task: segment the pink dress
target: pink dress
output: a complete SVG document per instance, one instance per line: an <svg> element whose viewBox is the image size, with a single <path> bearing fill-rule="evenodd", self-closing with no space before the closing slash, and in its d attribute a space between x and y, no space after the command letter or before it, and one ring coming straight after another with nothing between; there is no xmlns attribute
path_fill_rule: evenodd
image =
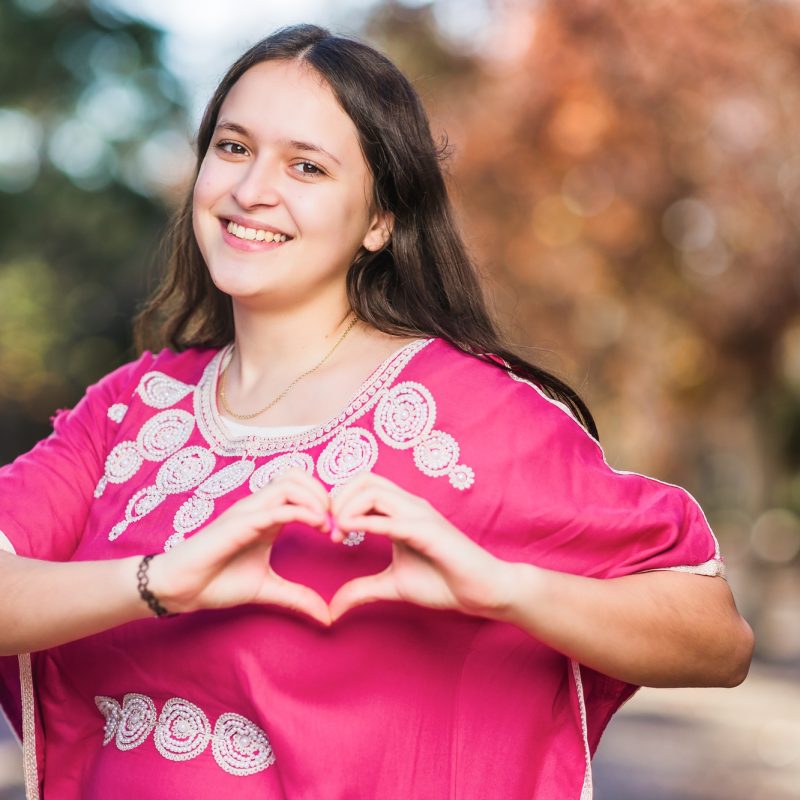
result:
<svg viewBox="0 0 800 800"><path fill-rule="evenodd" d="M0 698L24 742L28 797L55 800L226 798L270 800L372 800L386 798L587 800L592 794L590 758L611 715L637 688L580 666L511 625L404 604L376 603L353 610L329 629L283 608L256 605L139 621L47 651L0 660ZM345 410L327 424L291 436L230 438L215 409L216 382L228 350L147 353L93 385L75 409L56 418L54 434L0 472L0 543L17 554L61 561L127 557L175 547L229 506L290 466L305 468L334 492L353 475L371 469L428 500L460 529L499 557L602 579L665 567L718 575L722 568L716 542L699 507L683 489L609 468L598 445L561 407L532 386L434 339L412 343L395 352L371 375ZM273 566L281 575L312 587L327 599L350 577L380 571L390 560L388 540L353 532L339 545L300 523L285 526L274 547Z"/></svg>

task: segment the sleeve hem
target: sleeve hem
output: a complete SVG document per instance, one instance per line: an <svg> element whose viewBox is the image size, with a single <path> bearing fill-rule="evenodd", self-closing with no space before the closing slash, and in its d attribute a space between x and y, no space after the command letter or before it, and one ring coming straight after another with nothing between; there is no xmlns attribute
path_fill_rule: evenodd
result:
<svg viewBox="0 0 800 800"><path fill-rule="evenodd" d="M0 529L0 550L2 550L10 553L16 555L16 551L13 545L6 535Z"/></svg>
<svg viewBox="0 0 800 800"><path fill-rule="evenodd" d="M661 571L673 571L715 577L720 577L727 579L725 564L721 559L714 558L697 565L681 565L669 567L656 568L648 570L643 570L643 572Z"/></svg>

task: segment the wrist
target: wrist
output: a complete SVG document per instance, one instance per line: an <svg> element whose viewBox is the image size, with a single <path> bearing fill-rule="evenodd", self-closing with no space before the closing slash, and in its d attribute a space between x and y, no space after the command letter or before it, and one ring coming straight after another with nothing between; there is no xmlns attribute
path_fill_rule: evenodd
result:
<svg viewBox="0 0 800 800"><path fill-rule="evenodd" d="M539 609L543 607L545 570L530 564L519 562L507 562L503 561L498 582L499 592L494 600L491 618L500 621L528 628L531 616Z"/></svg>

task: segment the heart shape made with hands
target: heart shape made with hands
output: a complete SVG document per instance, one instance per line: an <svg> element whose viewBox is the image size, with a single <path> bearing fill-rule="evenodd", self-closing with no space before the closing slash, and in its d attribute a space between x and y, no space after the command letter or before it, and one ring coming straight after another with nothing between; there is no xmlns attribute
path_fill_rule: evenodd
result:
<svg viewBox="0 0 800 800"><path fill-rule="evenodd" d="M404 601L431 608L469 611L473 614L487 593L487 583L496 572L497 560L448 521L426 500L403 489L389 479L370 473L363 473L352 479L332 498L322 484L306 473L291 477L293 502L326 515L326 523L317 526L294 520L287 521L272 545L270 564L279 581L290 582L283 586L285 597L293 596L292 608L329 625L353 607L382 600ZM356 547L346 547L343 543L348 531L365 531L368 540ZM331 543L340 549L332 559Z"/></svg>

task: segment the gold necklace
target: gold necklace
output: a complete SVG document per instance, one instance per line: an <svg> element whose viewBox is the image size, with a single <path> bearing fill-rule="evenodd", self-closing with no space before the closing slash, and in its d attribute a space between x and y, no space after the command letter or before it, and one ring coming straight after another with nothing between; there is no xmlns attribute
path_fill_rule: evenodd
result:
<svg viewBox="0 0 800 800"><path fill-rule="evenodd" d="M235 418L241 420L251 419L267 411L280 401L300 380L314 372L325 363L346 337L358 321L358 317L354 317L347 328L329 351L315 366L299 375L276 397L268 404L256 412L249 414L239 414L232 410L225 399L224 383L226 374L232 360L232 357L219 377L219 396L220 402L226 413Z"/></svg>

